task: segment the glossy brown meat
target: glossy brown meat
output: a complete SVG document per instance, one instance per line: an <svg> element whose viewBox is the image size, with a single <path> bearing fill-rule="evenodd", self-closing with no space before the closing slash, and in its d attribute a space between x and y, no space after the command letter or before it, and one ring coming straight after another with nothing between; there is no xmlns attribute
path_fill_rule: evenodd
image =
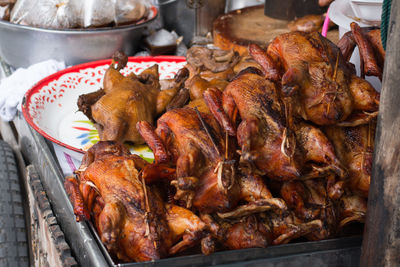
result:
<svg viewBox="0 0 400 267"><path fill-rule="evenodd" d="M188 69L182 67L177 73L173 79L165 80L160 80L160 88L161 90L157 98L156 110L157 114L162 114L166 109L170 109L172 108L171 104L174 104L171 102L175 102L175 105L179 105L179 103L183 101L176 99L179 95L181 99L185 92L182 92L182 88L185 82L189 75ZM186 103L182 103L182 107L183 105Z"/></svg>
<svg viewBox="0 0 400 267"><path fill-rule="evenodd" d="M344 34L337 44L347 62L351 57L357 44L359 50L361 62L361 76L363 79L365 75L376 76L382 79L382 71L384 66L385 52L382 45L380 34L380 29L374 29L370 27L361 28L355 23L351 23L351 31Z"/></svg>
<svg viewBox="0 0 400 267"><path fill-rule="evenodd" d="M211 87L216 88L222 91L224 90L228 83L226 80L218 79L213 79L209 81L203 79L200 75L196 75L191 78L191 79L187 80L185 84L186 88L188 88L190 93L190 99L193 100L201 98L203 98L203 94L207 89Z"/></svg>
<svg viewBox="0 0 400 267"><path fill-rule="evenodd" d="M229 249L238 249L262 247L267 247L271 242L271 233L269 228L265 226L260 218L256 215L245 216L231 220L223 220L219 218L215 218L208 214L202 214L201 218L208 226L211 233L207 238L208 243L203 245L202 250L213 248L209 245L217 242Z"/></svg>
<svg viewBox="0 0 400 267"><path fill-rule="evenodd" d="M200 242L206 231L206 224L199 219L196 215L187 209L170 204L164 204L159 195L158 187L150 186L148 182L161 180L172 174L165 171L169 170L161 165L149 164L136 155L131 155L122 145L109 141L101 141L88 150L85 154L81 166L77 172L79 180L72 178L67 178L65 182L65 188L70 197L77 220L90 220L90 213L102 241L110 252L122 261L145 261L157 259L182 251Z"/></svg>
<svg viewBox="0 0 400 267"><path fill-rule="evenodd" d="M369 188L371 176L373 149L375 130L375 120L367 124L354 127L338 127L332 126L324 128L324 131L332 142L335 148L336 153L341 162L346 166L349 172L348 182L351 190L355 193L360 194L365 197L368 197Z"/></svg>
<svg viewBox="0 0 400 267"><path fill-rule="evenodd" d="M241 155L240 162L242 170L248 173L254 173L265 174L274 179L283 180L289 180L300 176L301 166L299 156L296 152L295 136L287 126L284 106L280 99L278 91L276 87L273 83L258 75L250 73L245 73L237 78L229 84L223 93L222 103L223 109L217 101L206 101L214 115L223 127L235 125L239 120L239 115L241 120L237 130L237 137L238 143L241 149ZM209 90L208 93L213 94L214 90Z"/></svg>
<svg viewBox="0 0 400 267"><path fill-rule="evenodd" d="M99 98L96 102L91 101L87 103L81 101L79 107L81 111L87 111L85 114L95 122L95 125L99 132L100 140L109 140L122 142L129 141L140 144L144 141L136 129L136 122L144 120L152 123L153 119L156 114L156 106L157 100L160 90L158 69L157 65L143 71L139 77L132 75L128 77L124 76L118 71L126 65L122 63L122 59L118 59L121 64L115 67L115 60L105 73L103 85L105 94ZM90 99L84 95L80 97L81 100ZM87 107L90 106L90 113Z"/></svg>
<svg viewBox="0 0 400 267"><path fill-rule="evenodd" d="M295 239L301 237L306 236L312 232L316 232L323 228L323 223L319 220L314 220L307 222L296 217L293 212L289 212L288 214L284 216L272 213L264 213L259 216L263 216L263 222L266 228L270 229L272 238L272 245L286 244Z"/></svg>
<svg viewBox="0 0 400 267"><path fill-rule="evenodd" d="M343 56L346 61L349 61L353 53L356 46L356 43L354 39L353 35L351 31L349 31L344 34L338 42L337 45L339 48Z"/></svg>
<svg viewBox="0 0 400 267"><path fill-rule="evenodd" d="M192 206L204 212L226 211L234 207L238 201L239 193L239 185L236 179L234 162L230 162L234 152L232 144L229 149L226 146L226 137L222 130L212 116L204 113L200 114L210 133L209 135L199 119L199 116L194 109L186 108L169 110L158 119L156 131L144 131L144 129L151 127L146 123L139 123L138 127L143 134L143 137L155 153L157 155L160 148L151 144L163 144L166 151L161 153L168 153L171 159L167 161L176 166L177 179L171 183L178 189L174 199L181 201L188 207Z"/></svg>
<svg viewBox="0 0 400 267"><path fill-rule="evenodd" d="M281 76L275 62L273 60L261 47L255 44L250 44L249 47L249 53L254 60L260 65L263 71L265 78L269 79L269 80L277 82L281 80Z"/></svg>
<svg viewBox="0 0 400 267"><path fill-rule="evenodd" d="M380 29L375 29L371 30L366 34L369 41L374 51L378 64L381 69L383 69L384 65L385 55L385 51L382 44L381 33Z"/></svg>
<svg viewBox="0 0 400 267"><path fill-rule="evenodd" d="M127 61L127 57L120 53L115 55L111 64L104 75L103 86L105 88L98 91L80 96L78 100L78 107L95 125L99 132L100 140L104 141L108 140L122 142L128 141L138 144L145 142L136 129L136 123L139 121L145 121L152 123L155 116L164 111L169 103L179 91L189 75L189 71L185 68L181 69L173 80L163 82L163 86L165 90L160 91L161 86L159 80L158 65L155 65L145 70L138 76L132 73L127 76L123 76L120 72L126 65Z"/></svg>
<svg viewBox="0 0 400 267"><path fill-rule="evenodd" d="M367 37L366 37L358 24L352 21L351 25L351 30L353 34L354 39L358 47L360 52L361 72L362 72L361 77L363 77L363 74L370 76L376 76L382 79L382 70L379 66L375 56L373 48Z"/></svg>
<svg viewBox="0 0 400 267"><path fill-rule="evenodd" d="M250 216L242 219L241 221L234 224L226 231L226 239L224 245L230 249L235 249L254 248L259 247L264 248L268 246L270 242L270 236L269 229L263 224L254 216Z"/></svg>
<svg viewBox="0 0 400 267"><path fill-rule="evenodd" d="M276 65L276 69L281 69L284 73L281 81L283 94L293 99L294 114L319 125L325 125L334 124L347 118L352 111L353 101L351 93L349 89L349 84L352 72L342 56L337 46L316 32L309 33L297 32L291 32L277 36L269 46L267 51L268 55Z"/></svg>
<svg viewBox="0 0 400 267"><path fill-rule="evenodd" d="M350 90L354 99L354 105L353 107L355 111L360 111L373 112L378 110L379 106L380 99L380 95L372 86L369 82L363 79L353 75L350 84Z"/></svg>
<svg viewBox="0 0 400 267"><path fill-rule="evenodd" d="M304 175L303 174L303 178L307 178L320 177L327 174L327 172L333 172L339 176L343 178L347 175L346 171L338 159L335 154L334 147L322 131L318 128L304 122L297 122L295 125L295 132L298 146L300 147L303 152L304 161L308 164L310 164L312 170Z"/></svg>
<svg viewBox="0 0 400 267"><path fill-rule="evenodd" d="M112 151L103 151L107 149L101 142L99 146L95 145L90 149L90 153L95 156L90 164L81 169L79 176L81 184L88 184L96 190L104 202L104 206L100 213L96 219L95 224L100 237L102 241L109 251L123 261L145 261L157 259L164 257L168 255L168 250L171 245L170 231L165 216L164 204L158 195L153 193L153 189L146 185L144 181L139 178L139 173L140 169L136 162L136 157L113 155ZM90 159L83 162L89 163ZM83 197L87 198L84 193ZM143 164L139 161L139 165Z"/></svg>
<svg viewBox="0 0 400 267"><path fill-rule="evenodd" d="M340 222L339 223L339 227L341 228L350 223L355 222L359 222L364 223L367 210L367 200L363 197L356 195L346 195L341 198L339 204L338 210Z"/></svg>
<svg viewBox="0 0 400 267"><path fill-rule="evenodd" d="M303 182L299 181L291 181L283 183L281 189L280 194L290 208L295 212L296 216L302 219L307 221L315 218L319 215L320 209L313 207L308 207L307 205L308 203L309 193Z"/></svg>
<svg viewBox="0 0 400 267"><path fill-rule="evenodd" d="M247 203L237 207L231 211L223 213L218 213L218 216L224 219L229 219L242 217L257 213L268 211L275 212L280 214L286 211L287 209L286 203L280 198L274 198L261 177L256 175L242 175L239 180L240 184L240 201L246 201Z"/></svg>
<svg viewBox="0 0 400 267"><path fill-rule="evenodd" d="M309 193L307 203L310 206L316 207L320 210L317 219L321 220L323 224L321 228L317 231L312 232L306 236L309 240L321 240L333 237L337 231L337 216L335 207L333 202L328 196L327 188L326 183L326 179L322 178L318 179L314 179L305 181L304 183Z"/></svg>
<svg viewBox="0 0 400 267"><path fill-rule="evenodd" d="M166 217L170 231L172 236L171 239L172 243L179 242L169 249L169 254L173 255L197 244L205 234L207 225L197 216L189 210L179 206L171 204L166 204Z"/></svg>
<svg viewBox="0 0 400 267"><path fill-rule="evenodd" d="M247 55L241 57L239 62L233 67L234 73L237 74L243 70L250 67L256 68L262 71L263 69L251 56Z"/></svg>
<svg viewBox="0 0 400 267"><path fill-rule="evenodd" d="M315 240L322 240L334 236L336 232L337 221L335 208L332 201L328 198L328 194L326 190L326 179L322 178L318 179L311 179L303 182L297 181L291 181L283 184L281 190L281 195L288 205L288 206L292 208L297 217L307 222L308 221L318 219L323 223L321 228L317 231L313 231L306 235L308 239Z"/></svg>
<svg viewBox="0 0 400 267"><path fill-rule="evenodd" d="M81 221L89 220L90 218L90 213L86 205L82 195L80 192L79 185L79 181L73 177L67 177L64 182L64 186L72 205L74 209L74 214L76 215L76 219L78 222Z"/></svg>

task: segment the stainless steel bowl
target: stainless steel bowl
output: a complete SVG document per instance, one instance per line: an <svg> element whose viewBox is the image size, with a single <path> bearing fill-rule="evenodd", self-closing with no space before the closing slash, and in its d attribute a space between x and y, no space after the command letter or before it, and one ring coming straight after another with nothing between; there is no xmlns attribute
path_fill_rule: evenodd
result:
<svg viewBox="0 0 400 267"><path fill-rule="evenodd" d="M180 35L184 37L184 41L186 45L190 45L193 37L201 36L205 36L207 33L212 31L213 21L220 15L224 13L226 0L157 0L156 2L159 7L162 20L163 20L164 26L167 30L174 30Z"/></svg>
<svg viewBox="0 0 400 267"><path fill-rule="evenodd" d="M116 50L123 50L127 55L133 55L137 48L141 39L144 29L157 17L158 13L156 8L152 7L150 16L146 21L133 25L92 29L71 29L65 30L45 29L15 24L4 21L0 21L0 57L8 64L15 68L24 67L49 59L55 59L60 61L64 61L67 65L73 65L90 61L110 58Z"/></svg>

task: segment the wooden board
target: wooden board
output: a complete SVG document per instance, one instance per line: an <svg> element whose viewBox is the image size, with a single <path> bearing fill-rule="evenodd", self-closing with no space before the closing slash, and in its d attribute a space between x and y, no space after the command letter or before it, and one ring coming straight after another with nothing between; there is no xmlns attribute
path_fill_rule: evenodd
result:
<svg viewBox="0 0 400 267"><path fill-rule="evenodd" d="M400 1L392 1L391 13L389 24L386 54L382 89L375 142L374 163L372 172L370 189L368 200L368 208L364 236L360 266L368 266L372 267L379 266L400 266L400 260L400 152L400 110L399 106L400 98L400 92L399 88L400 80L400 23L398 22L400 18Z"/></svg>
<svg viewBox="0 0 400 267"><path fill-rule="evenodd" d="M271 18L264 15L264 6L262 5L232 11L217 18L213 25L213 32L214 44L221 49L228 50L232 49L242 54L247 53L247 47L249 43L256 43L262 46L266 46L270 42L278 35L284 33L289 32L288 25L289 21ZM333 30L328 33L328 38L336 43L338 40L338 30Z"/></svg>

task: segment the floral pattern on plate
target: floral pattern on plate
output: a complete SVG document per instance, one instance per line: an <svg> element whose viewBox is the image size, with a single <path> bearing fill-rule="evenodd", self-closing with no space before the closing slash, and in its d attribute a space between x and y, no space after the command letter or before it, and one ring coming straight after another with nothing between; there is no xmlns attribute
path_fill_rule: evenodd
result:
<svg viewBox="0 0 400 267"><path fill-rule="evenodd" d="M96 128L93 125L83 113L77 111L77 100L80 95L95 91L102 87L103 77L111 61L109 60L104 60L78 65L56 73L42 80L26 93L24 103L22 107L24 116L29 124L42 135L53 142L74 151L82 153L99 140ZM145 69L155 64L159 64L160 79L173 78L177 71L186 64L184 57L166 56L158 57L134 57L130 58L126 68L120 72L125 75L132 72L136 74L140 73ZM134 153L139 155L149 161L153 161L154 157L150 149L144 145L138 146L129 146L130 150Z"/></svg>

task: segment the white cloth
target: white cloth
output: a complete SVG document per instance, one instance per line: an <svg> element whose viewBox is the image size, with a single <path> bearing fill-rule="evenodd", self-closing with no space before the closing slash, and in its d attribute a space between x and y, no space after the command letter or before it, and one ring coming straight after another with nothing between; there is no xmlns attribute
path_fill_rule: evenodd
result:
<svg viewBox="0 0 400 267"><path fill-rule="evenodd" d="M38 82L42 79L66 67L64 62L60 62L53 60L49 60L32 65L27 68L19 68L10 76L1 80L0 85L0 116L3 120L8 121L13 120L16 114L18 108L21 112L21 104L24 94L32 87Z"/></svg>

